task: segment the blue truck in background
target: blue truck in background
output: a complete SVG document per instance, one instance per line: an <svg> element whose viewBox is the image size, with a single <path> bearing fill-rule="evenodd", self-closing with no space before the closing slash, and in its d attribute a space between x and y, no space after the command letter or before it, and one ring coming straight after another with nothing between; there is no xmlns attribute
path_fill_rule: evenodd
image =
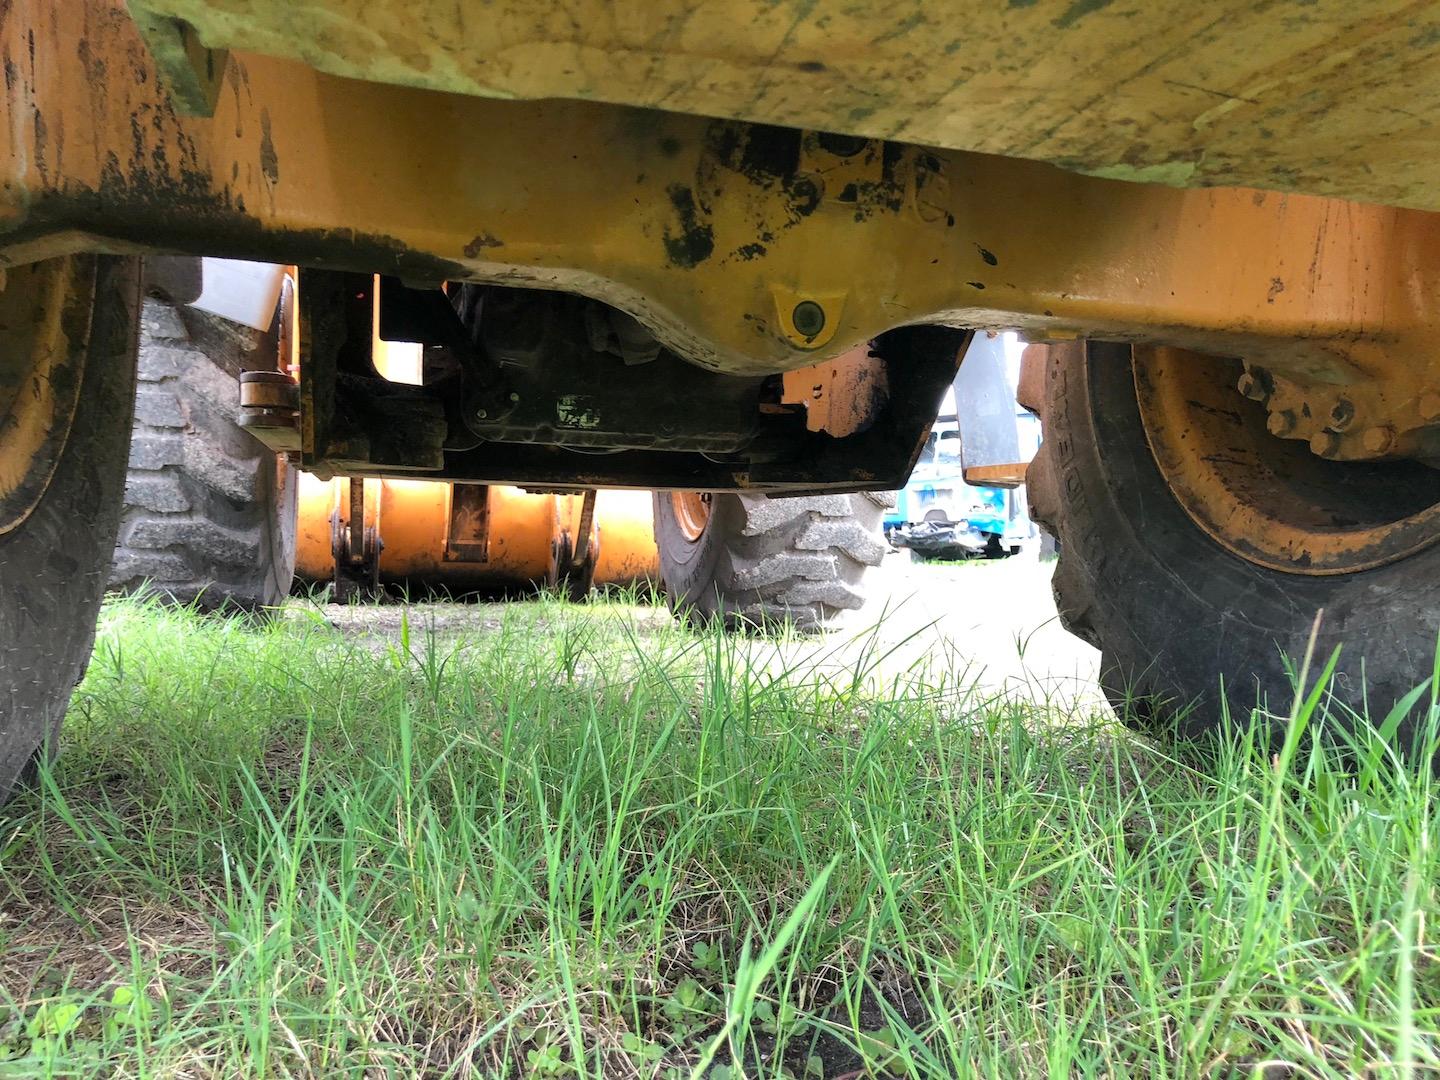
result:
<svg viewBox="0 0 1440 1080"><path fill-rule="evenodd" d="M896 493L896 506L885 516L884 529L893 547L908 548L923 558L958 559L977 557L1000 558L1018 553L1038 535L1027 514L1025 495L1019 480L1039 441L1038 420L1015 403L1014 380L1020 346L1011 335L975 335L951 389L947 393L906 487ZM997 473L1009 476L1005 483L989 482ZM956 402L966 411L957 414Z"/></svg>

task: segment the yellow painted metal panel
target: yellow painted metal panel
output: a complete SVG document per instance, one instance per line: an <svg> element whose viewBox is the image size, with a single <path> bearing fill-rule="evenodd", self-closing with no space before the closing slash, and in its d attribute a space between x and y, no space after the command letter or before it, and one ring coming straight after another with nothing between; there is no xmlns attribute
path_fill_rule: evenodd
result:
<svg viewBox="0 0 1440 1080"><path fill-rule="evenodd" d="M382 547L379 556L379 580L439 588L520 588L545 582L551 570L552 546L566 527L573 533L579 518L582 496L530 493L515 487L491 485L488 494L488 552L485 561L446 558L451 485L444 482L392 479L366 479L366 521L378 526ZM598 542L595 585L622 584L658 579L658 554L653 535L651 500L649 492L605 491L598 492L594 532ZM296 574L309 581L326 582L333 577L332 531L337 514L342 523L348 519L347 480L324 481L308 473L300 473Z"/></svg>
<svg viewBox="0 0 1440 1080"><path fill-rule="evenodd" d="M117 0L16 0L0 26L0 52L11 71L0 130L0 257L14 263L79 249L140 250L152 247L402 273L410 279L465 279L573 290L613 303L639 317L679 354L709 368L758 374L791 370L836 357L894 327L917 322L1171 344L1205 354L1240 356L1313 386L1346 386L1352 400L1403 431L1427 423L1417 403L1440 384L1433 370L1440 274L1440 215L1247 189L1187 190L1085 177L1033 162L891 142L858 144L728 121L581 101L503 101L336 78L292 62L232 51L213 118L179 116L159 84L151 56ZM371 7L332 7L315 0L285 10L346 15L327 41L367 28ZM1431 45L1415 45L1414 95L1424 101ZM426 22L438 6L419 4L412 19L430 42L453 40ZM280 9L247 7L229 27L260 27ZM1375 32L1398 33L1396 20L1380 10L1367 16ZM1344 21L1333 4L1305 8L1333 28ZM370 51L378 57L409 39L379 35ZM317 25L286 25L299 42L316 41ZM242 43L201 25L205 45ZM1005 95L1012 114L1028 116L1019 93ZM439 64L438 44L411 57ZM1081 124L1105 99L1071 112ZM866 61L853 31L857 71ZM751 9L720 3L731 16ZM831 44L851 40L832 27Z"/></svg>
<svg viewBox="0 0 1440 1080"><path fill-rule="evenodd" d="M1181 185L1243 185L1429 208L1440 207L1440 172L1431 125L1440 108L1440 6L1396 0L1315 0L1302 4L1241 0L1114 2L1110 0L913 0L844 4L794 0L711 0L678 4L644 0L547 0L478 4L455 0L132 0L132 8L192 22L206 43L288 57L337 75L495 98L572 98L626 104L1037 159L1108 176Z"/></svg>

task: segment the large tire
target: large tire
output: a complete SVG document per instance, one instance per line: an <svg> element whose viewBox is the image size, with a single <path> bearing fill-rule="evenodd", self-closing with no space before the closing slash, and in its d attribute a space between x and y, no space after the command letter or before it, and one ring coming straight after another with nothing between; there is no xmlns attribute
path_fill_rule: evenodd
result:
<svg viewBox="0 0 1440 1080"><path fill-rule="evenodd" d="M125 506L111 582L114 589L129 592L148 590L161 598L205 610L260 610L280 605L291 591L296 557L297 482L294 470L237 424L239 374L242 369L275 367L275 339L196 310L148 299L144 305L134 432L125 491Z"/></svg>
<svg viewBox="0 0 1440 1080"><path fill-rule="evenodd" d="M1179 504L1150 449L1139 409L1130 349L1122 345L1077 344L1027 349L1021 383L1021 402L1042 416L1044 440L1026 478L1032 517L1060 542L1053 589L1063 625L1102 651L1101 683L1121 716L1141 727L1175 729L1189 737L1217 728L1225 705L1234 721L1287 715L1294 693L1285 660L1299 669L1316 617L1322 611L1312 678L1335 648L1343 644L1333 690L1339 703L1368 712L1375 722L1431 673L1440 607L1440 544L1376 568L1323 576L1274 570L1234 554L1201 530ZM1398 740L1406 743L1414 732L1402 726Z"/></svg>
<svg viewBox="0 0 1440 1080"><path fill-rule="evenodd" d="M881 527L884 508L893 504L893 495L882 493L769 498L757 495L717 494L711 499L708 519L698 537L683 528L669 492L654 495L654 523L663 580L670 608L698 625L719 619L732 629L790 622L804 630L820 629L846 610L858 609L864 602L863 580L868 569L879 564L887 550Z"/></svg>
<svg viewBox="0 0 1440 1080"><path fill-rule="evenodd" d="M87 666L119 519L134 388L134 361L140 292L138 259L81 256L89 318L88 335L71 337L71 349L84 350L84 368L70 430L39 502L25 519L0 537L0 802L7 798L19 776L38 754L53 746L73 689Z"/></svg>

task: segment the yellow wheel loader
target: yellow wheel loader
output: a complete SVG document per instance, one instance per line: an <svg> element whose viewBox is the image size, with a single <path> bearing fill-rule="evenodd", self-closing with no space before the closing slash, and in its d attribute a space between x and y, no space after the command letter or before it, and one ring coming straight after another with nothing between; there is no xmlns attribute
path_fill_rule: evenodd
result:
<svg viewBox="0 0 1440 1080"><path fill-rule="evenodd" d="M1431 323L1440 318L1440 162L1430 117L1440 96L1440 9L1415 4L1079 3L817 5L799 0L722 0L700 5L613 0L473 7L455 0L13 0L0 14L5 91L0 197L0 739L0 791L53 735L85 660L121 512L144 255L214 256L298 265L299 373L245 373L239 399L251 433L313 474L582 491L603 487L712 492L709 514L667 503L705 570L695 580L727 619L821 542L844 543L825 501L787 518L748 509L754 495L823 499L901 487L973 332L1015 330L1032 341L1021 397L1043 416L1044 446L1027 479L1035 517L1061 538L1056 588L1063 619L1102 650L1106 685L1127 710L1158 717L1185 705L1192 729L1263 704L1283 716L1290 693L1285 663L1314 640L1322 655L1343 644L1335 692L1380 717L1431 673L1440 574L1440 373ZM375 339L420 345L420 384L389 381L374 365ZM783 550L787 566L754 569ZM662 573L688 589L682 565Z"/></svg>

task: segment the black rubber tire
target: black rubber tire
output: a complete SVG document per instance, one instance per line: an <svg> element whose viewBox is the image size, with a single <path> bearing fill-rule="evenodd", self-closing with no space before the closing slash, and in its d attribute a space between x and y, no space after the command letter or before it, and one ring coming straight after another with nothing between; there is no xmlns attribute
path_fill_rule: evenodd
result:
<svg viewBox="0 0 1440 1080"><path fill-rule="evenodd" d="M0 803L8 797L15 783L40 752L52 751L73 689L83 675L92 650L96 622L119 520L132 412L140 286L139 260L134 258L84 257L94 268L94 297L82 384L69 435L41 501L19 526L0 537Z"/></svg>
<svg viewBox="0 0 1440 1080"><path fill-rule="evenodd" d="M164 599L208 611L256 611L281 605L291 590L296 556L296 472L236 423L240 370L275 366L274 338L189 308L177 307L153 299L144 302L134 429L125 492L125 507L110 585L121 592L148 591Z"/></svg>
<svg viewBox="0 0 1440 1080"><path fill-rule="evenodd" d="M679 527L669 493L657 492L654 497L654 525L663 582L670 608L699 626L719 618L730 628L760 627L788 622L803 630L817 630L836 619L842 611L859 609L865 601L863 581L868 569L879 564L888 549L880 526L885 507L894 505L892 493L767 498L762 495L715 494L705 531L692 542Z"/></svg>
<svg viewBox="0 0 1440 1080"><path fill-rule="evenodd" d="M1289 713L1294 693L1283 656L1299 669L1317 612L1324 609L1314 658L1317 672L1335 647L1343 643L1334 689L1338 700L1381 721L1396 701L1431 675L1440 609L1440 545L1377 569L1331 576L1294 575L1258 566L1228 551L1200 530L1175 500L1147 444L1138 408L1128 345L1067 345L1027 350L1021 384L1040 400L1021 402L1041 414L1044 439L1027 476L1031 516L1060 542L1053 588L1062 624L1102 652L1101 682L1118 714L1138 726L1196 737L1220 724L1222 695L1234 721L1245 723L1258 705L1277 717ZM1403 725L1398 738L1405 745L1414 733Z"/></svg>

